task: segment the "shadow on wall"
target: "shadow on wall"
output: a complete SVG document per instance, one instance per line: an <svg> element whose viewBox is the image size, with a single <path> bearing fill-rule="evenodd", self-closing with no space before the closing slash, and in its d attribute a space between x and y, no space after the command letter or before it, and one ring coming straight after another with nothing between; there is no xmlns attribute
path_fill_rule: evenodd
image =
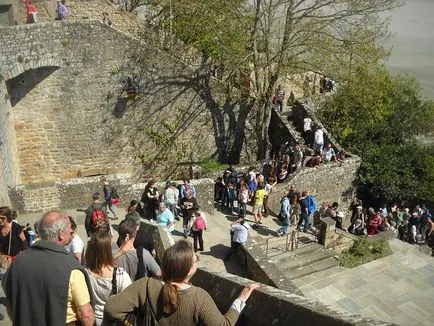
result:
<svg viewBox="0 0 434 326"><path fill-rule="evenodd" d="M124 115L127 108L128 99L127 98L119 97L118 98L113 111L112 114L115 118L119 119L123 118Z"/></svg>
<svg viewBox="0 0 434 326"><path fill-rule="evenodd" d="M6 86L8 91L10 102L13 107L17 104L37 85L61 67L49 66L47 67L42 67L28 70L21 74L13 78L6 81Z"/></svg>

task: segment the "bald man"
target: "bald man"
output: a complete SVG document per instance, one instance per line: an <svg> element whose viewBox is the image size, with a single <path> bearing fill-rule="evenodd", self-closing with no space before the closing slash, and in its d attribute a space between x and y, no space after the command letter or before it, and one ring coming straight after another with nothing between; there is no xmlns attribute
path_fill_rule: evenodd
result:
<svg viewBox="0 0 434 326"><path fill-rule="evenodd" d="M77 321L86 326L94 325L94 313L91 303L90 283L87 273L74 257L65 250L64 246L71 242L73 232L69 218L64 212L55 210L47 213L42 217L39 226L39 232L40 240L29 249L19 255L9 269L3 280L3 286L9 303L8 310L9 315L14 325L30 325L34 326L51 325L76 325Z"/></svg>

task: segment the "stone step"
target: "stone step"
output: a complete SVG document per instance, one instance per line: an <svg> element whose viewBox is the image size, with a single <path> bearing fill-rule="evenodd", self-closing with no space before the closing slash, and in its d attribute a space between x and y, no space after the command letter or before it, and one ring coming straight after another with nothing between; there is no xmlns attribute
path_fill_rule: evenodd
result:
<svg viewBox="0 0 434 326"><path fill-rule="evenodd" d="M325 271L334 267L338 266L339 264L338 260L333 257L330 257L330 258L323 260L317 262L307 266L303 266L299 268L290 270L286 272L287 271L282 271L284 272L286 277L291 280L305 276L311 274L322 271Z"/></svg>
<svg viewBox="0 0 434 326"><path fill-rule="evenodd" d="M321 249L314 252L307 253L300 255L295 255L284 260L280 260L277 264L280 269L286 271L297 269L304 266L309 266L320 261L326 260L334 256L332 253L325 249Z"/></svg>

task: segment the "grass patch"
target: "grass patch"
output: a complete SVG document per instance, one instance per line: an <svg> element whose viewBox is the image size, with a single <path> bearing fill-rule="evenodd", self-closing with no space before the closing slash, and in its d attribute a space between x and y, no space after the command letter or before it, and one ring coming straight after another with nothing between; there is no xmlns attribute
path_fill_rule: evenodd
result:
<svg viewBox="0 0 434 326"><path fill-rule="evenodd" d="M202 173L206 173L218 171L222 171L226 169L227 165L224 165L217 161L212 159L205 159L201 164L202 169Z"/></svg>
<svg viewBox="0 0 434 326"><path fill-rule="evenodd" d="M344 267L351 268L361 265L366 263L386 256L391 254L391 250L387 241L383 239L377 241L373 241L369 242L366 237L364 237L357 240L349 250L342 253L340 257L340 265Z"/></svg>

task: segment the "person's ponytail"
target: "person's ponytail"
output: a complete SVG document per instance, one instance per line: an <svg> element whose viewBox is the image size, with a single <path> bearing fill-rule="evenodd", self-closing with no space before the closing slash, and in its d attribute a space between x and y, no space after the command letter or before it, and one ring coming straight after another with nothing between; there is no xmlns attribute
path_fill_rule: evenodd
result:
<svg viewBox="0 0 434 326"><path fill-rule="evenodd" d="M165 315L169 315L173 313L178 309L179 305L179 297L177 288L170 282L166 282L163 286L162 292L163 314Z"/></svg>

